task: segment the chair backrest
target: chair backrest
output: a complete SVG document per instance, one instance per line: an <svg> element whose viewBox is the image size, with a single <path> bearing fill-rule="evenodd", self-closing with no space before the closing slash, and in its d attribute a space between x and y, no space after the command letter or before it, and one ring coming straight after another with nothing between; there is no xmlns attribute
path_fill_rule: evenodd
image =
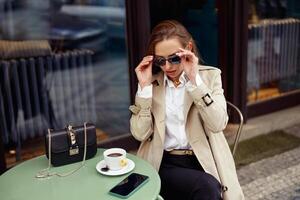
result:
<svg viewBox="0 0 300 200"><path fill-rule="evenodd" d="M232 155L234 156L236 152L236 148L237 149L241 134L243 125L244 124L244 120L243 115L239 108L233 104L231 102L227 101L227 109L232 109L238 114L239 118L239 123L238 128L236 132L233 146L232 151Z"/></svg>

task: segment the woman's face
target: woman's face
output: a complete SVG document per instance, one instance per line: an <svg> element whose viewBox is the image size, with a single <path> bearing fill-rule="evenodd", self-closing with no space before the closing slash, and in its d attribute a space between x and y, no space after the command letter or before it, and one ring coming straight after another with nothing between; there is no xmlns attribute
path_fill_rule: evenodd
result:
<svg viewBox="0 0 300 200"><path fill-rule="evenodd" d="M155 56L157 56L162 57L167 59L168 57L173 55L178 52L179 52L179 48L184 48L181 44L177 38L170 38L172 39L167 39L157 43L154 50L155 50ZM164 66L160 66L163 72L172 80L177 80L180 76L183 71L183 67L182 64L172 64L167 61L165 65Z"/></svg>

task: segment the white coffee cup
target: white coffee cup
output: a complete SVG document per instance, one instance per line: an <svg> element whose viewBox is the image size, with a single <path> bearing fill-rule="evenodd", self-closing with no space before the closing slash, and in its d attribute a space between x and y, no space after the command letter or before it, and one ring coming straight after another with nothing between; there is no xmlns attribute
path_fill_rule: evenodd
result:
<svg viewBox="0 0 300 200"><path fill-rule="evenodd" d="M127 165L126 152L124 149L120 148L112 148L105 150L103 154L105 162L109 169L110 170L119 170L126 166Z"/></svg>

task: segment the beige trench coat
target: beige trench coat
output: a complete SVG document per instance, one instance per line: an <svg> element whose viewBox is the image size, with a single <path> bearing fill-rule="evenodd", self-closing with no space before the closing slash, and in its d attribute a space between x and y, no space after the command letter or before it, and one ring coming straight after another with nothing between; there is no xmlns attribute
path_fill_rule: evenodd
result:
<svg viewBox="0 0 300 200"><path fill-rule="evenodd" d="M221 71L217 68L206 66L198 66L200 76L204 83L197 87L193 92L189 93L186 91L185 95L184 114L186 121L186 128L187 138L199 162L206 172L212 175L221 182L222 185L227 187L227 191L222 192L224 200L243 200L244 196L237 177L234 161L230 150L222 131L226 127L228 119L226 108L226 101L223 94L221 79ZM158 74L153 76L153 98L142 98L136 97L135 101L135 105L129 106L132 113L130 121L130 128L132 135L138 140L142 142L138 151L138 155L152 164L156 170L159 170L164 150L165 128L165 88L163 82L163 71ZM202 98L205 94L209 94L214 102L207 107Z"/></svg>

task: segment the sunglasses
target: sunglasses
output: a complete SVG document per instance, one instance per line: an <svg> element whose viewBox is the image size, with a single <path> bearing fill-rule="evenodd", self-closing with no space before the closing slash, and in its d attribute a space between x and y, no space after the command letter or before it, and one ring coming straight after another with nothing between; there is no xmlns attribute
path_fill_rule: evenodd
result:
<svg viewBox="0 0 300 200"><path fill-rule="evenodd" d="M175 55L172 55L167 58L166 58L159 56L155 56L154 58L154 62L153 60L154 65L159 66L161 67L166 65L166 61L167 61L171 64L180 64L181 62L181 57L177 56L179 55L173 54Z"/></svg>

